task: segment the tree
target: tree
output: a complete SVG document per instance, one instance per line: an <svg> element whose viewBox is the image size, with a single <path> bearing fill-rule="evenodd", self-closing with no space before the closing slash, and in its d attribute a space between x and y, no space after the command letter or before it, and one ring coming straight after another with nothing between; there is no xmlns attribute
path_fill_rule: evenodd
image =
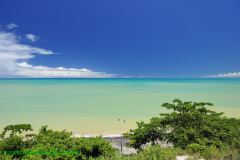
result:
<svg viewBox="0 0 240 160"><path fill-rule="evenodd" d="M82 138L79 138L73 137L72 133L64 130L62 131L56 131L49 129L47 129L47 126L43 126L39 131L40 132L33 137L34 144L32 147L28 149L27 153L29 153L23 158L28 159L82 159L80 160L85 159L95 158L103 156L110 156L116 153L115 152L115 151L109 142L105 141L102 137Z"/></svg>
<svg viewBox="0 0 240 160"><path fill-rule="evenodd" d="M19 158L24 156L23 150L27 148L31 145L31 140L27 139L27 137L24 137L22 134L28 131L32 131L32 128L30 124L18 124L16 125L9 125L5 127L4 128L2 133L1 134L0 146L0 150L1 154L11 155L14 158ZM9 136L6 136L6 134L10 131Z"/></svg>
<svg viewBox="0 0 240 160"><path fill-rule="evenodd" d="M5 127L4 126L3 132L2 132L0 137L3 138L4 138L4 137L9 130L10 134L9 136L12 137L18 134L22 134L23 132L32 131L32 128L30 124L18 124L16 125L9 125Z"/></svg>
<svg viewBox="0 0 240 160"><path fill-rule="evenodd" d="M207 108L214 106L210 103L198 102L184 102L178 99L174 99L173 103L165 103L161 106L174 111L167 113L163 113L158 117L156 117L148 123L140 122L137 128L126 133L125 136L130 139L130 145L136 149L140 149L144 145L148 143L154 143L157 141L165 141L170 144L177 148L188 149L197 149L198 151L203 149L209 147L215 148L221 150L225 150L229 148L232 150L239 149L240 141L240 120L235 118L228 118L223 116L223 113L218 113Z"/></svg>
<svg viewBox="0 0 240 160"><path fill-rule="evenodd" d="M25 124L27 125L22 124L20 125L12 125L5 127L3 133L3 137L0 141L0 160L3 156L6 159L12 159L10 158L21 159L35 160L50 159L58 160L67 159L80 159L78 160L87 159L93 159L101 157L111 157L115 155L116 151L111 145L110 143L106 141L101 137L83 138L79 138L73 137L72 133L64 130L62 131L56 131L49 129L45 126L41 127L38 134L31 135L30 137L24 132L31 130L31 125ZM8 131L11 131L8 137L6 136ZM23 136L24 133L27 136Z"/></svg>
<svg viewBox="0 0 240 160"><path fill-rule="evenodd" d="M141 122L137 122L137 128L133 130L132 128L128 133L125 133L124 136L128 138L130 140L129 145L134 148L137 149L141 149L142 146L149 143L153 144L157 144L159 141L163 141L165 140L165 136L164 136L166 131L166 127L163 127L161 123L161 121L162 119L158 117L155 117L151 118L149 123Z"/></svg>
<svg viewBox="0 0 240 160"><path fill-rule="evenodd" d="M206 103L202 102L198 103L194 102L183 102L179 99L175 99L172 103L164 103L162 106L168 109L172 109L174 111L170 113L159 114L163 117L161 122L163 126L167 126L170 128L169 132L165 134L167 141L172 144L176 147L180 147L181 148L186 149L188 145L195 143L197 144L211 146L214 142L216 146L217 145L222 145L216 143L216 139L212 141L215 137L213 130L214 128L213 123L219 120L222 113L217 113L213 111L208 109L207 107L214 106L210 103Z"/></svg>

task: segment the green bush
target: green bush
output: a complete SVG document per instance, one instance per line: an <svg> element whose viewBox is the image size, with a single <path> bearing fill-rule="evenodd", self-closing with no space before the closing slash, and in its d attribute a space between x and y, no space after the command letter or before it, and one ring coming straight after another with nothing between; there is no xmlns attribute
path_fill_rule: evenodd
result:
<svg viewBox="0 0 240 160"><path fill-rule="evenodd" d="M12 160L13 158L13 156L4 154L2 154L4 153L0 154L0 160Z"/></svg>
<svg viewBox="0 0 240 160"><path fill-rule="evenodd" d="M136 154L132 155L119 157L117 159L116 157L112 160L174 160L176 159L176 155L182 154L181 150L172 148L164 148L159 145L150 145Z"/></svg>
<svg viewBox="0 0 240 160"><path fill-rule="evenodd" d="M47 126L43 126L39 131L39 133L34 135L25 137L22 135L10 134L10 137L3 136L2 140L0 140L0 155L5 157L0 159L14 158L26 160L36 160L49 159L53 160L72 159L77 159L81 160L88 159L103 157L110 158L116 155L116 151L109 142L105 141L102 137L84 138L77 138L73 137L71 132L63 131L54 131L50 129L47 129ZM14 130L14 125L11 125L11 127L4 127L6 128L10 128ZM15 125L19 129L20 125ZM26 127L22 125L21 126Z"/></svg>
<svg viewBox="0 0 240 160"><path fill-rule="evenodd" d="M152 145L154 146L150 146L145 149L137 154L137 155L134 156L134 159L137 160L141 159L144 160L144 159L147 160L174 160L176 159L177 151L172 148L163 148L158 145Z"/></svg>
<svg viewBox="0 0 240 160"><path fill-rule="evenodd" d="M12 136L14 137L8 137L0 141L0 148L1 154L10 155L15 158L19 158L24 156L23 152L21 151L23 151L25 146L25 142L24 142L22 137L16 136Z"/></svg>
<svg viewBox="0 0 240 160"><path fill-rule="evenodd" d="M124 134L124 136L130 140L129 145L134 148L137 149L141 149L142 146L149 143L153 144L153 145L158 143L160 141L165 141L164 133L166 132L166 128L161 125L161 119L157 117L152 117L154 118L151 118L149 123L141 122L137 122L137 127L135 130L131 130L127 133Z"/></svg>
<svg viewBox="0 0 240 160"><path fill-rule="evenodd" d="M80 154L81 152L80 157L83 158L88 158L93 157L91 158L102 157L109 157L109 158L115 155L116 153L116 149L113 149L112 145L101 137L95 137L93 138L75 138L74 141L75 145L74 146L74 150L78 151Z"/></svg>

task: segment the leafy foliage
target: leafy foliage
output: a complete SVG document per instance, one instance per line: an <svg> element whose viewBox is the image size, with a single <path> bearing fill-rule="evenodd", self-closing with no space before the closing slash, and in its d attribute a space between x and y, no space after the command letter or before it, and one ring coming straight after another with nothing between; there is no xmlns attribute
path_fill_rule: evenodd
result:
<svg viewBox="0 0 240 160"><path fill-rule="evenodd" d="M149 123L139 122L137 128L126 133L125 136L130 139L130 146L140 150L145 144L154 143L161 141L165 141L169 144L177 148L185 149L197 152L206 151L205 148L214 148L217 150L229 150L229 155L232 152L230 151L239 150L240 146L240 120L235 118L228 118L223 116L223 113L218 113L214 111L208 109L208 107L214 106L210 103L184 102L178 99L174 99L173 103L165 103L161 106L173 110L173 112L160 114L160 116L152 118Z"/></svg>
<svg viewBox="0 0 240 160"><path fill-rule="evenodd" d="M17 125L10 125L6 126L1 134L2 141L1 139L0 144L0 149L1 153L6 155L6 156L10 155L14 158L24 157L24 153L22 151L29 147L32 141L27 138L30 135L25 134L25 136L22 135L23 132L32 131L32 128L30 124L19 124ZM9 136L6 136L6 134L10 131Z"/></svg>
<svg viewBox="0 0 240 160"><path fill-rule="evenodd" d="M34 160L51 159L57 160L66 159L88 159L102 157L109 157L113 156L116 152L116 150L112 148L111 144L103 139L102 137L84 138L77 138L73 137L71 132L64 131L54 131L50 129L47 129L47 126L43 126L39 131L39 133L29 137L24 137L20 135L13 134L8 137L4 137L0 142L0 146L1 156L7 157L6 159L10 157L20 159ZM9 128L8 126L4 128ZM22 131L18 133L23 133ZM20 125L14 125L19 126Z"/></svg>
<svg viewBox="0 0 240 160"><path fill-rule="evenodd" d="M171 148L163 148L158 145L152 145L141 151L138 154L123 158L123 160L176 160L176 154L177 156L180 152L180 150Z"/></svg>
<svg viewBox="0 0 240 160"><path fill-rule="evenodd" d="M113 149L111 145L101 137L94 137L89 138L76 138L74 142L75 144L74 148L76 149L74 150L80 151L78 152L82 154L80 155L84 155L84 158L90 158L90 157L94 158L103 156L104 157L109 157L109 158L115 155L116 151L117 150Z"/></svg>
<svg viewBox="0 0 240 160"><path fill-rule="evenodd" d="M22 134L22 132L32 131L32 128L30 124L19 124L15 125L9 125L5 127L4 128L3 132L1 134L1 138L5 138L4 137L9 130L10 133L10 137L12 137L16 135L17 134Z"/></svg>
<svg viewBox="0 0 240 160"><path fill-rule="evenodd" d="M164 141L165 139L164 134L166 131L166 127L163 127L161 124L161 119L157 117L153 117L150 121L149 123L141 122L137 122L137 128L134 130L129 130L131 131L123 135L129 139L130 139L130 146L136 149L140 149L142 145L148 144L149 143L154 144L158 144L160 140L161 141Z"/></svg>

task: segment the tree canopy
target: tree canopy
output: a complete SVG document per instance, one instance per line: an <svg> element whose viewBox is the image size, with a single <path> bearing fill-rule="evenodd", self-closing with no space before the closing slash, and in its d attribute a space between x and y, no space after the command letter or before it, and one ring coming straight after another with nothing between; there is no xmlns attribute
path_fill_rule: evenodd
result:
<svg viewBox="0 0 240 160"><path fill-rule="evenodd" d="M161 113L159 117L155 117L151 119L148 123L142 122L137 123L137 128L132 130L125 134L125 137L130 139L129 145L137 149L141 149L145 145L150 143L154 144L159 141L164 142L177 148L185 149L198 150L196 151L202 150L207 147L213 147L217 149L232 149L232 150L240 148L240 120L235 118L228 118L223 115L223 113L218 113L208 108L214 105L210 103L199 102L184 102L176 98L172 103L165 103L161 106L167 109L172 110L172 112L165 113Z"/></svg>
<svg viewBox="0 0 240 160"><path fill-rule="evenodd" d="M58 160L67 159L80 159L78 160L103 157L109 157L115 154L116 150L112 147L110 143L106 141L101 137L84 138L84 137L80 138L74 137L71 132L64 131L55 131L47 128L47 126L40 127L39 133L35 134L31 134L31 136L28 134L24 134L31 129L31 125L27 124L21 124L19 125L14 125L6 126L2 133L2 138L0 141L0 159L26 159L30 160L43 159L54 159ZM8 137L5 135L8 130L10 133Z"/></svg>

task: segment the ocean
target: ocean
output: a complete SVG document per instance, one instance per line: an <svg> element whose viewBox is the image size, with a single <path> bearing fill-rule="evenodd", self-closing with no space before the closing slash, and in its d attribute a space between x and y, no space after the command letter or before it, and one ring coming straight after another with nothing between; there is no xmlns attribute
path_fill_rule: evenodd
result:
<svg viewBox="0 0 240 160"><path fill-rule="evenodd" d="M210 102L215 105L212 109L220 112L225 112L227 116L236 117L240 117L240 79L209 79L205 78L201 79L160 79L130 78L128 79L0 79L0 129L9 124L30 123L36 130L44 125L48 125L51 129L61 130L66 129L76 134L106 135L107 134L119 134L135 127L137 121L146 121L152 117L157 116L167 110L161 107L161 103L170 102L176 98L188 101L199 101Z"/></svg>

